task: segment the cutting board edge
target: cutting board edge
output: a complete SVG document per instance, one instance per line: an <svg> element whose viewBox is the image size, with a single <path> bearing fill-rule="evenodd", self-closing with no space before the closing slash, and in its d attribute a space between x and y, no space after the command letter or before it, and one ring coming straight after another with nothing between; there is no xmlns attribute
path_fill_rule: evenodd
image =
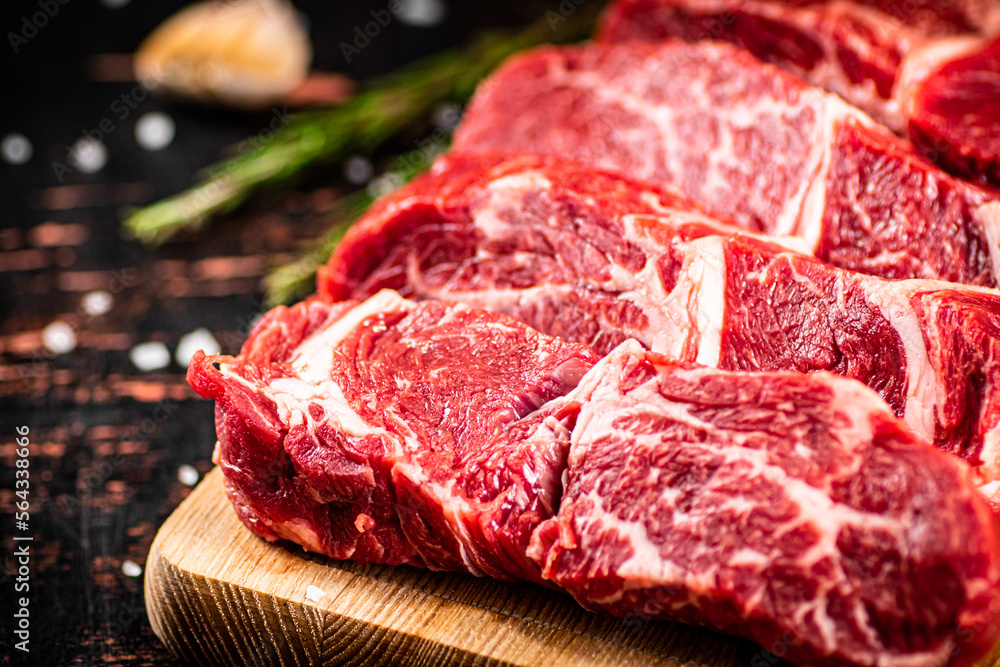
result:
<svg viewBox="0 0 1000 667"><path fill-rule="evenodd" d="M323 597L320 602L258 590L239 581L245 574L217 577L195 555L201 541L211 541L212 536L196 527L233 531L238 546L226 551L229 557L242 549L252 551L250 563L282 562L287 577L314 580L325 589L350 588L352 582L326 585L322 578L346 580L358 576L302 558L251 534L235 517L223 490L222 470L214 468L161 526L153 542L146 565L144 587L148 615L154 632L177 657L202 664L232 664L234 657L246 664L284 664L346 664L343 655L324 654L321 645L334 629L342 629L354 637L345 650L360 641L390 650L374 659L359 664L370 665L415 664L412 651L419 651L421 664L529 666L545 661L598 667L629 664L677 667L681 662L674 658L658 658L641 650L609 643L571 630L545 626L480 607L465 607L456 602L416 590L399 589L398 594L410 596L418 610L413 617L432 622L438 609L447 613L454 608L469 616L466 629L451 638L422 636L406 630L391 613L383 624L370 616L342 614L328 608L338 596ZM274 636L296 634L304 643L288 641L278 649L259 647L271 640L261 632ZM213 520L203 515L217 505L224 514ZM516 656L510 655L509 643L522 642ZM399 585L371 580L375 587L391 588Z"/></svg>
<svg viewBox="0 0 1000 667"><path fill-rule="evenodd" d="M236 640L239 635L205 634L202 629L194 629L185 622L186 614L181 613L183 591L194 591L197 596L204 590L197 582L209 580L205 576L183 570L164 558L159 547L151 550L144 586L150 623L156 635L176 657L198 664L226 665L239 664L264 666L271 664L338 665L352 662L350 654L340 661L336 655L318 656L309 651L306 644L286 643L280 649L272 645L248 644L240 645ZM390 628L367 625L367 632L357 633L352 643L373 641L382 652L382 659L365 661L363 665L382 665L413 664L408 657L413 652L423 653L425 660L433 660L427 664L521 666L515 663L493 659ZM280 615L286 630L289 625L301 633L303 624L294 620L295 616L313 621L305 624L309 629L321 629L323 622L334 626L353 624L366 627L355 619L291 600L278 601L287 608L288 616ZM233 584L242 596L253 596L256 591ZM318 648L322 640L310 632L309 639ZM378 634L394 634L391 641L379 641ZM170 594L156 593L157 587L174 589ZM257 622L267 624L262 617ZM209 625L214 630L219 625Z"/></svg>

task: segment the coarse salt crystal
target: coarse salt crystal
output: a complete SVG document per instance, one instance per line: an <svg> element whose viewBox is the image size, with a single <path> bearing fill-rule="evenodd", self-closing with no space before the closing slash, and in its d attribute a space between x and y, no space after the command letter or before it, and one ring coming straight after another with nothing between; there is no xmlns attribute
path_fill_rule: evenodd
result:
<svg viewBox="0 0 1000 667"><path fill-rule="evenodd" d="M61 321L55 321L46 326L42 331L41 337L43 346L48 350L54 354L64 354L72 351L76 347L77 341L75 333L71 327L66 323Z"/></svg>
<svg viewBox="0 0 1000 667"><path fill-rule="evenodd" d="M95 173L104 167L108 159L108 151L104 144L89 137L82 137L74 143L69 154L69 161L74 168L84 173Z"/></svg>
<svg viewBox="0 0 1000 667"><path fill-rule="evenodd" d="M171 117L162 112L151 112L143 115L137 120L135 127L135 138L140 147L150 151L160 150L168 146L172 141L175 135L176 127Z"/></svg>
<svg viewBox="0 0 1000 667"><path fill-rule="evenodd" d="M177 478L179 481L187 486L193 486L199 481L199 474L196 468L188 464L183 464L178 469Z"/></svg>
<svg viewBox="0 0 1000 667"><path fill-rule="evenodd" d="M129 357L133 364L141 371L147 371L161 369L169 365L170 361L170 353L166 345L161 342L151 341L134 346L129 353Z"/></svg>
<svg viewBox="0 0 1000 667"><path fill-rule="evenodd" d="M113 305L113 296L108 291L102 290L98 290L86 293L81 302L81 308L87 315L94 316L102 315L110 311Z"/></svg>
<svg viewBox="0 0 1000 667"><path fill-rule="evenodd" d="M0 155L6 163L13 164L23 164L29 161L33 154L33 148L31 143L24 135L17 133L12 133L3 137L2 141L0 141Z"/></svg>

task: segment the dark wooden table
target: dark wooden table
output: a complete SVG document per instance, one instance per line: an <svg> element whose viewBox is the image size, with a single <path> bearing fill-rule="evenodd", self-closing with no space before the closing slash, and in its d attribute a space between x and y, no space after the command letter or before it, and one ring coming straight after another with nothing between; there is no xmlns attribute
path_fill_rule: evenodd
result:
<svg viewBox="0 0 1000 667"><path fill-rule="evenodd" d="M141 371L128 354L136 344L157 340L174 355L182 335L205 326L228 354L236 352L261 305L260 279L270 266L287 259L328 224L324 211L345 188L338 164L316 171L288 196L264 196L202 233L150 251L119 236L120 210L125 206L146 203L189 186L196 170L218 159L225 147L261 130L271 120L268 112L250 115L187 107L150 96L136 102L126 59L105 54L129 54L152 28L183 4L76 0L65 3L33 33L24 26L40 9L36 1L6 3L1 32L27 35L17 51L5 37L0 75L7 81L0 119L0 137L17 132L30 140L34 154L25 164L0 163L0 449L0 537L2 541L0 650L16 664L171 664L174 660L149 629L142 596L142 572L156 529L191 490L193 468L199 477L210 471L214 432L212 404L197 397L184 382L185 369L174 358L161 370ZM419 28L394 23L348 64L340 48L383 2L331 3L296 2L310 20L317 69L366 77L461 40L470 30L491 25L519 23L544 13L551 3L451 3L446 21L433 28ZM103 122L114 127L102 137L108 152L107 164L96 173L64 172L53 164L67 164L67 147ZM152 111L165 111L176 122L176 136L166 149L151 152L138 146L133 131L138 118ZM17 428L28 428L29 514L26 528L16 525ZM30 653L17 652L10 599L29 597ZM16 550L29 544L29 575L19 583ZM59 327L72 330L76 345L59 351ZM133 95L127 114L115 101Z"/></svg>

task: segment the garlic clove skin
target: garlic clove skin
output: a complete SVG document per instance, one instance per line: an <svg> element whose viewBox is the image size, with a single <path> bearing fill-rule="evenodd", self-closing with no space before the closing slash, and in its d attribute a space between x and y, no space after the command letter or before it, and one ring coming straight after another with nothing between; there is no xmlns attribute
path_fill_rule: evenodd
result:
<svg viewBox="0 0 1000 667"><path fill-rule="evenodd" d="M212 0L191 5L174 14L152 32L140 46L133 61L136 78L150 89L160 89L199 101L249 109L265 107L280 100L306 78L312 54L309 38L293 7L285 0Z"/></svg>

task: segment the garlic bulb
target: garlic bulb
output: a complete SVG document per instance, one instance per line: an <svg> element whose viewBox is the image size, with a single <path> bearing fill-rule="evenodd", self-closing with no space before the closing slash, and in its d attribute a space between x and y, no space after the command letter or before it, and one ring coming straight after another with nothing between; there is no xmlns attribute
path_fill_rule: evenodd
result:
<svg viewBox="0 0 1000 667"><path fill-rule="evenodd" d="M162 89L204 102L214 102L244 108L258 108L277 102L306 78L312 54L308 36L293 7L285 0L218 0L193 4L173 15L152 32L140 46L135 57L134 66L137 79L151 89Z"/></svg>

